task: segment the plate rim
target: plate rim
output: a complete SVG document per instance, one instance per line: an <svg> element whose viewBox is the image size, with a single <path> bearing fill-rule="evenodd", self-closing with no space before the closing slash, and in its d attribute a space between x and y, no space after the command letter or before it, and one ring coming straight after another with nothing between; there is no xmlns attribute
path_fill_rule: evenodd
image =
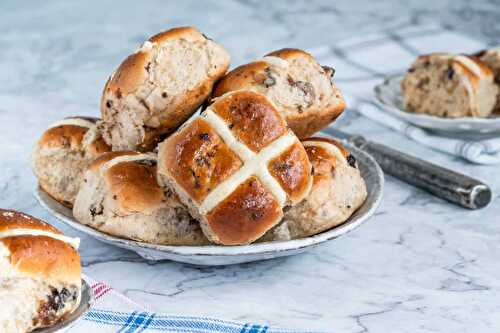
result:
<svg viewBox="0 0 500 333"><path fill-rule="evenodd" d="M319 234L303 238L283 241L275 241L232 246L216 245L193 246L185 245L166 245L154 244L113 236L79 223L79 222L60 213L49 207L42 196L51 197L38 186L34 190L34 195L41 206L52 215L65 224L98 240L119 247L126 248L135 252L146 251L156 251L180 257L212 257L216 256L223 257L229 257L241 255L262 255L297 250L317 245L338 237L353 230L368 220L376 211L380 205L383 196L385 180L384 174L381 168L371 155L351 145L344 143L355 155L362 155L365 160L369 161L377 178L376 186L373 194L373 201L371 205L363 215L351 221L348 221ZM53 199L56 204L61 205Z"/></svg>
<svg viewBox="0 0 500 333"><path fill-rule="evenodd" d="M465 124L484 125L488 125L495 124L499 126L496 130L500 131L500 120L500 116L489 118L468 117L450 118L445 118L432 115L424 114L410 113L403 110L392 103L389 103L383 96L383 89L388 86L390 82L403 79L405 74L403 73L396 73L385 77L382 82L375 85L373 89L376 98L376 102L385 108L387 108L393 113L401 118L414 120L417 121L426 121L438 123L445 125L455 126L459 123ZM458 130L464 131L475 132L475 129L464 129L462 128ZM421 124L412 122L416 126L423 127ZM401 95L401 90L399 89L397 94ZM425 126L427 128L433 129L431 127ZM455 129L449 129L450 132ZM495 129L491 130L495 132Z"/></svg>
<svg viewBox="0 0 500 333"><path fill-rule="evenodd" d="M89 283L82 277L81 280L82 285L81 290L81 300L78 306L74 311L67 315L67 317L51 326L37 329L32 332L34 333L55 333L64 331L70 328L74 325L86 315L90 310L95 301L94 293ZM75 316L73 315L77 312L80 312Z"/></svg>

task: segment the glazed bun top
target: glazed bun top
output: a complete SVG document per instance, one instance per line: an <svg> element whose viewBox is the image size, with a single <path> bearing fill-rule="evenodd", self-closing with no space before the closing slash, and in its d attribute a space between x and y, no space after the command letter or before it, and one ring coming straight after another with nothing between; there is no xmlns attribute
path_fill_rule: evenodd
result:
<svg viewBox="0 0 500 333"><path fill-rule="evenodd" d="M318 187L318 184L329 183L335 176L335 170L340 164L347 166L347 165L353 168L357 168L357 163L355 158L339 141L323 137L313 137L302 140L303 145L313 166L313 176L314 174L313 188Z"/></svg>
<svg viewBox="0 0 500 333"><path fill-rule="evenodd" d="M285 118L292 131L301 139L312 135L332 122L342 113L345 107L345 102L340 92L332 81L334 70L327 66L321 66L312 55L302 50L287 48L269 53L261 59L240 66L227 73L217 84L212 96L218 97L231 91L244 90L251 90L266 95L275 105Z"/></svg>
<svg viewBox="0 0 500 333"><path fill-rule="evenodd" d="M189 121L159 146L159 179L165 178L164 182L171 185L185 204L195 211L193 215L205 218L205 232L212 241L226 245L245 244L254 241L281 219L283 207L297 205L308 193L312 184L311 167L307 155L299 140L287 126L285 120L267 97L256 92L240 90L223 95L199 115Z"/></svg>
<svg viewBox="0 0 500 333"><path fill-rule="evenodd" d="M77 251L79 239L65 236L54 227L32 216L16 211L0 209L0 274L8 276L24 276L54 282L70 283L79 285L81 280L81 270L80 257Z"/></svg>
<svg viewBox="0 0 500 333"><path fill-rule="evenodd" d="M136 92L148 79L150 67L157 64L158 60L155 57L156 48L161 48L166 43L178 40L182 40L188 42L196 42L205 43L210 41L203 34L193 27L178 27L157 34L151 37L143 44L139 50L128 57L119 67L107 83L105 89L118 96L124 96ZM227 70L228 65L224 65L225 68L213 69L212 75L220 75ZM210 42L210 44L217 45L214 43ZM224 53L224 56L229 56Z"/></svg>
<svg viewBox="0 0 500 333"><path fill-rule="evenodd" d="M102 124L107 130L103 131L105 141L112 145L114 151L129 150L152 151L160 141L186 121L208 97L216 80L223 76L229 66L230 57L228 52L219 44L205 36L194 27L178 27L156 34L143 43L137 51L127 57L110 77L105 85L101 101Z"/></svg>
<svg viewBox="0 0 500 333"><path fill-rule="evenodd" d="M155 154L149 153L140 153L132 151L122 151L103 154L90 165L89 171L101 177L105 183L118 213L125 215L136 213L148 213L164 205L166 201L165 194L158 184L156 178L157 158Z"/></svg>
<svg viewBox="0 0 500 333"><path fill-rule="evenodd" d="M81 150L85 149L95 156L112 149L102 139L97 126L98 118L76 116L74 117L69 117L51 124L39 140L37 144L39 148L47 149L54 148L54 149L63 148L74 150Z"/></svg>
<svg viewBox="0 0 500 333"><path fill-rule="evenodd" d="M302 142L305 146L311 145L318 144L321 146L328 146L330 150L331 147L328 145L333 145L339 150L341 154L346 160L352 158L350 152L346 149L342 143L336 140L330 138L324 137L308 137L310 138L303 139Z"/></svg>

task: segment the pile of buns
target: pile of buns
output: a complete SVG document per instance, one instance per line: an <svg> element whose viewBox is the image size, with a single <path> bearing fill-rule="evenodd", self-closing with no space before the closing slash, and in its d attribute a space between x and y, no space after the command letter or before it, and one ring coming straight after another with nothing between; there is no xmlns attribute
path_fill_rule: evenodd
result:
<svg viewBox="0 0 500 333"><path fill-rule="evenodd" d="M191 27L181 27L162 32L150 38L135 52L126 58L106 82L101 101L101 119L78 117L67 118L49 127L37 143L32 156L33 169L41 188L62 204L73 209L73 216L81 223L115 236L152 243L171 245L203 245L212 243L226 245L249 244L256 241L283 240L310 236L345 222L363 203L368 194L355 159L338 141L310 137L334 121L346 107L343 97L332 81L334 69L320 65L309 53L295 49L284 49L270 53L261 59L238 67L227 73L230 56L222 46Z"/></svg>
<svg viewBox="0 0 500 333"><path fill-rule="evenodd" d="M489 49L473 55L459 55L444 53L436 53L419 56L409 69L401 84L403 95L404 109L408 112L419 113L448 118L471 117L487 118L500 111L500 49Z"/></svg>
<svg viewBox="0 0 500 333"><path fill-rule="evenodd" d="M0 332L6 333L30 332L36 329L50 326L64 318L78 307L81 299L81 267L79 255L77 251L79 240L67 237L50 225L36 218L19 212L0 209Z"/></svg>

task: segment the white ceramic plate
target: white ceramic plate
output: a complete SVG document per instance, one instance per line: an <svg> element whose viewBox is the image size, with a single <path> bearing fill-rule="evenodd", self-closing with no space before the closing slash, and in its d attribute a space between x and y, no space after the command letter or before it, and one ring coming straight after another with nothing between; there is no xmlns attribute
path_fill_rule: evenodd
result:
<svg viewBox="0 0 500 333"><path fill-rule="evenodd" d="M169 246L152 244L115 237L104 233L79 223L73 218L71 210L61 205L38 187L35 191L35 195L41 205L56 217L68 225L97 239L106 243L134 251L148 260L170 260L198 265L225 265L249 262L274 258L291 255L303 252L329 240L333 239L354 229L363 223L374 214L382 198L384 179L383 172L373 158L366 153L354 147L348 146L351 152L357 159L361 173L367 185L368 197L362 206L343 224L317 235L306 238L286 241L267 242L241 246L221 246L217 245L199 246Z"/></svg>
<svg viewBox="0 0 500 333"><path fill-rule="evenodd" d="M402 94L400 84L404 76L400 74L399 75L391 76L385 79L384 82L374 87L376 99L379 105L390 114L416 126L431 130L448 136L475 137L489 136L500 133L500 116L498 115L487 118L474 118L470 117L458 118L444 118L423 114L410 113L404 111Z"/></svg>
<svg viewBox="0 0 500 333"><path fill-rule="evenodd" d="M73 325L87 313L93 301L93 294L91 289L87 282L82 279L82 292L80 305L78 306L76 310L69 315L63 320L50 327L35 330L33 333L61 333L65 332L70 329Z"/></svg>

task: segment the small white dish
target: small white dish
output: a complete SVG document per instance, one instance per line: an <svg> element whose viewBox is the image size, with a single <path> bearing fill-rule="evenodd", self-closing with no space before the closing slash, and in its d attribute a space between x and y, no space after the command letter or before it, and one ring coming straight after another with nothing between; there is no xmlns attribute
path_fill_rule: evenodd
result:
<svg viewBox="0 0 500 333"><path fill-rule="evenodd" d="M34 193L40 204L61 221L78 230L106 243L130 250L149 260L170 260L197 265L226 265L257 261L296 254L303 252L329 240L336 238L354 229L369 219L375 212L380 203L383 191L384 179L382 170L373 158L366 153L354 147L346 145L358 161L360 170L367 186L368 196L363 205L343 224L322 233L307 238L285 241L265 242L239 246L222 246L218 245L196 246L171 246L151 244L112 236L79 223L73 218L72 211L60 204L39 188L35 189Z"/></svg>
<svg viewBox="0 0 500 333"><path fill-rule="evenodd" d="M81 300L79 306L74 311L61 321L52 326L35 330L33 333L60 333L67 332L70 328L74 326L78 320L82 318L89 310L94 299L92 290L85 280L82 279Z"/></svg>
<svg viewBox="0 0 500 333"><path fill-rule="evenodd" d="M482 138L500 133L500 116L496 115L486 118L475 118L471 117L455 118L444 118L423 114L411 113L404 111L403 100L400 83L405 75L399 74L388 77L380 84L375 86L374 90L377 104L392 115L416 126L426 129L448 136L465 138Z"/></svg>

